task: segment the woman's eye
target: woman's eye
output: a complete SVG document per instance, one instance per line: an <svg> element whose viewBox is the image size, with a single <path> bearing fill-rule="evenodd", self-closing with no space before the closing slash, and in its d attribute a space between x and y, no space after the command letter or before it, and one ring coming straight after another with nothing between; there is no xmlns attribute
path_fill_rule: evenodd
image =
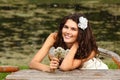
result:
<svg viewBox="0 0 120 80"><path fill-rule="evenodd" d="M69 27L65 25L64 28L68 28Z"/></svg>
<svg viewBox="0 0 120 80"><path fill-rule="evenodd" d="M70 28L74 31L77 31L77 29L75 28Z"/></svg>

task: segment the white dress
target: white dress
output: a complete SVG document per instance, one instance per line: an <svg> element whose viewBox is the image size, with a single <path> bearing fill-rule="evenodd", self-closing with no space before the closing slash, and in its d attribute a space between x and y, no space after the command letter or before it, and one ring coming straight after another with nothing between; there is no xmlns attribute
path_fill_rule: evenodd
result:
<svg viewBox="0 0 120 80"><path fill-rule="evenodd" d="M107 65L104 63L98 58L94 58L92 59L91 59L85 62L82 67L81 69L109 69Z"/></svg>

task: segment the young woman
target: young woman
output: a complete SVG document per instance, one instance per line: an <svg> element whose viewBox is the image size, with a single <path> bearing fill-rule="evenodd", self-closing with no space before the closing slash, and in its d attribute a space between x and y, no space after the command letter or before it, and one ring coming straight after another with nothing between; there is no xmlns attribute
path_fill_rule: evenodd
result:
<svg viewBox="0 0 120 80"><path fill-rule="evenodd" d="M91 27L90 27L88 19L83 15L76 13L75 14L71 14L67 16L64 17L60 25L59 24L58 32L54 33L51 33L46 40L42 47L37 53L32 60L29 65L30 67L31 68L44 71L50 72L54 70L55 69L59 68L60 70L67 71L72 70L77 68L86 69L108 69L107 65L105 64L100 60L96 58L97 53L98 55L98 50L95 39L92 33ZM64 58L60 60L57 58L53 56L51 56L51 54L48 53L51 51L51 52L55 49L57 48L60 47L66 50L67 49L69 49L69 51L65 56ZM50 65L41 64L42 60L49 54L50 59Z"/></svg>

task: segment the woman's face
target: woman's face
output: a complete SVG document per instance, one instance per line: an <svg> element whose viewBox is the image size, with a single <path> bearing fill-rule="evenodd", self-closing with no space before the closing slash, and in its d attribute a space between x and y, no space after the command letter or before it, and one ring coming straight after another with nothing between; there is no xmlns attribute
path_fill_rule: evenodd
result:
<svg viewBox="0 0 120 80"><path fill-rule="evenodd" d="M78 28L77 23L72 20L73 19L68 19L64 25L63 29L62 30L62 35L64 42L68 45L66 46L70 45L71 45L75 42L76 42L78 35ZM69 46L69 47L70 47L71 46Z"/></svg>

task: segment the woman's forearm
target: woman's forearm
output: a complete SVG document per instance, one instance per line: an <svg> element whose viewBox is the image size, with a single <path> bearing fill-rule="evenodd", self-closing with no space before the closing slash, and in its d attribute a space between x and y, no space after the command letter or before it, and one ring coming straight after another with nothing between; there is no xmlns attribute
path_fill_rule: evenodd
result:
<svg viewBox="0 0 120 80"><path fill-rule="evenodd" d="M50 72L50 67L48 65L42 64L38 62L37 62L33 61L35 62L30 62L29 67L32 69L40 70L41 71Z"/></svg>
<svg viewBox="0 0 120 80"><path fill-rule="evenodd" d="M77 49L77 46L73 45L75 46L72 46L69 52L66 56L63 61L59 67L60 69L65 71L73 69L74 63L74 57L76 53Z"/></svg>
<svg viewBox="0 0 120 80"><path fill-rule="evenodd" d="M50 48L52 47L55 41L56 35L56 33L51 33L48 37L44 43L42 47L36 54L33 58L29 65L30 68L39 70L44 71L45 71L49 72L50 70L50 66L46 65L41 63L42 61L45 57L45 55L46 57L48 53Z"/></svg>

